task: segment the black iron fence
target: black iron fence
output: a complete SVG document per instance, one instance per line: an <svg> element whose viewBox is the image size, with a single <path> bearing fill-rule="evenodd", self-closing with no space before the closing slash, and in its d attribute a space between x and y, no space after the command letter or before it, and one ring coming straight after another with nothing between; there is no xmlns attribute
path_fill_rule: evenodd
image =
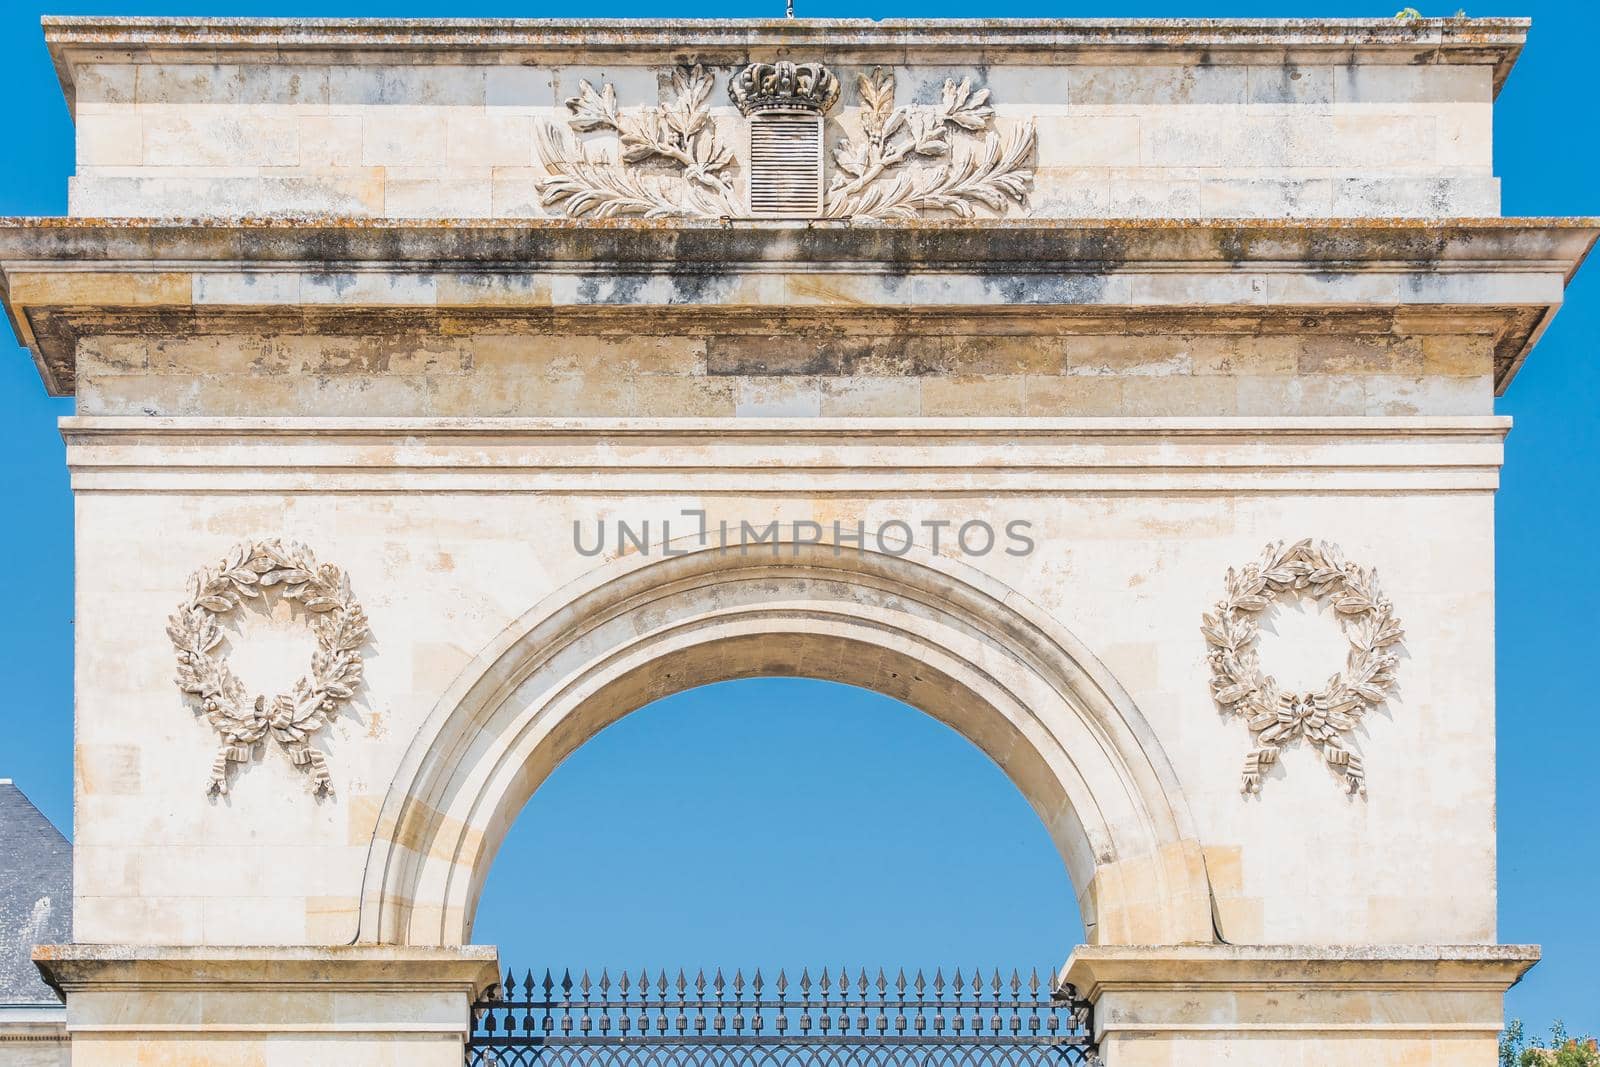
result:
<svg viewBox="0 0 1600 1067"><path fill-rule="evenodd" d="M948 980L941 969L932 976L823 970L816 979L807 970L792 982L782 970L774 978L698 974L618 975L526 974L519 983L509 972L503 984L474 1006L474 1027L465 1059L468 1067L973 1067L1058 1067L1096 1064L1089 1007L1070 985L1056 986L1036 970L1028 975L955 971Z"/></svg>

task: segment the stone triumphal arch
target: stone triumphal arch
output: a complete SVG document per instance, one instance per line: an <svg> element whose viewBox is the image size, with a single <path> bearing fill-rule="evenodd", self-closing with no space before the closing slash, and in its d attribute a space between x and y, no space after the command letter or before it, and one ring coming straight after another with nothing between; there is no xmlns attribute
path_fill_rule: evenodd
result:
<svg viewBox="0 0 1600 1067"><path fill-rule="evenodd" d="M622 715L685 688L741 677L791 675L851 683L899 698L957 729L1002 766L1030 801L1057 842L1077 889L1091 941L1108 943L1209 941L1213 929L1203 856L1175 776L1152 730L1104 667L1061 626L1002 583L944 558L835 551L788 536L750 555L690 544L683 557L620 559L556 593L505 631L469 665L418 733L385 800L365 877L361 940L429 945L468 943L471 916L498 842L544 777L578 745Z"/></svg>
<svg viewBox="0 0 1600 1067"><path fill-rule="evenodd" d="M789 674L851 682L903 699L962 732L1002 767L1046 824L1070 871L1089 944L1053 946L1105 1064L1492 1064L1503 993L1537 958L1537 948L1496 943L1492 504L1508 422L1492 413L1598 233L1588 220L1502 219L1490 148L1493 105L1528 28L1521 20L1329 22L320 22L48 19L44 30L78 129L68 218L6 220L0 234L6 308L48 391L78 399L62 426L77 506L75 944L40 946L37 963L66 999L73 1064L457 1064L500 961L470 936L484 876L512 818L555 766L603 726L660 696L724 678ZM1296 608L1330 643L1290 640Z"/></svg>

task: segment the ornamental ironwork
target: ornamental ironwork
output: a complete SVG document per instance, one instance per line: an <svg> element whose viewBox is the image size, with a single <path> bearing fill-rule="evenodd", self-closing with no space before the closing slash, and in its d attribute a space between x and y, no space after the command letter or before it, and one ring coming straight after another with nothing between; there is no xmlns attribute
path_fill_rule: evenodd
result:
<svg viewBox="0 0 1600 1067"><path fill-rule="evenodd" d="M758 970L751 977L657 972L619 975L525 974L520 982L509 972L503 984L474 1006L474 1023L465 1058L470 1067L905 1067L1096 1067L1091 1010L1070 985L1031 974L969 971L906 974L825 969L814 979L808 969L793 981L782 970L770 981Z"/></svg>

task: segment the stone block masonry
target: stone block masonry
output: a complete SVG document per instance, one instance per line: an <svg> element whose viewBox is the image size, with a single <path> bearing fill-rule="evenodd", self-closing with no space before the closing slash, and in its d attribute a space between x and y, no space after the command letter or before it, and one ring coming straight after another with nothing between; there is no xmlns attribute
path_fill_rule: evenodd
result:
<svg viewBox="0 0 1600 1067"><path fill-rule="evenodd" d="M861 685L912 704L977 744L1025 795L1062 855L1088 944L1057 946L1068 978L1092 1003L1106 1066L1492 1067L1502 997L1539 950L1496 944L1493 500L1508 422L1493 413L1600 233L1596 219L1502 219L1492 161L1493 102L1522 46L1526 21L397 22L49 19L44 29L79 130L69 218L0 220L0 295L49 392L78 398L62 429L76 502L74 944L41 947L38 964L65 996L74 1065L459 1064L472 1000L496 977L495 949L472 944L474 912L498 845L551 770L598 731L656 697L728 678L793 674ZM803 187L817 217L752 218L746 113L803 115L758 177L770 196ZM1029 552L962 553L924 530L1025 528ZM684 515L772 531L755 552L698 541ZM580 552L573 531L626 522L651 544ZM834 529L905 528L904 544L818 542Z"/></svg>
<svg viewBox="0 0 1600 1067"><path fill-rule="evenodd" d="M568 118L565 103L587 82L614 84L623 106L654 106L670 92L663 64L705 62L721 83L740 66L778 47L830 65L846 89L826 143L862 125L858 78L877 69L895 76L902 97L924 105L938 99L943 79L975 76L989 90L999 127L1033 122L1039 138L1030 215L1043 218L1415 217L1498 214L1500 192L1490 156L1492 100L1519 48L1526 22L1489 19L1419 31L1399 23L1297 24L1294 31L1233 32L1200 22L1103 24L1018 21L953 24L928 41L921 25L866 21L772 29L741 23L707 24L706 30L609 22L534 25L463 24L445 41L406 34L404 24L316 21L251 26L199 21L148 30L119 50L101 46L118 27L88 18L47 19L45 28L76 115L79 168L71 184L71 212L83 216L183 216L201 202L219 215L330 214L372 217L538 218L553 214L540 195L539 130ZM720 89L711 103L715 122L731 128L738 113ZM615 136L590 137L592 149L616 152Z"/></svg>

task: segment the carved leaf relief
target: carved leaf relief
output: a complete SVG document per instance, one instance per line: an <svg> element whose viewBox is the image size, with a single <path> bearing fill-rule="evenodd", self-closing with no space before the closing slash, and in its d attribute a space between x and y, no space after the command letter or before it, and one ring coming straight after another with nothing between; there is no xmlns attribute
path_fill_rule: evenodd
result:
<svg viewBox="0 0 1600 1067"><path fill-rule="evenodd" d="M1366 794L1365 768L1359 755L1350 749L1349 736L1367 712L1386 701L1394 682L1398 648L1405 634L1389 600L1380 594L1374 570L1346 561L1338 546L1308 539L1286 546L1282 542L1268 545L1258 561L1226 572L1226 597L1203 616L1202 633L1212 650L1208 653L1213 699L1225 712L1243 718L1255 742L1245 760L1241 782L1243 793L1260 792L1265 771L1291 742L1301 738L1319 750L1327 766L1338 774L1348 794ZM1306 594L1331 606L1351 646L1344 670L1332 675L1320 690L1301 693L1283 691L1274 677L1263 671L1257 651L1260 617L1283 594Z"/></svg>
<svg viewBox="0 0 1600 1067"><path fill-rule="evenodd" d="M538 184L542 204L573 217L605 218L626 215L653 217L717 217L740 214L731 182L725 173L734 161L733 152L718 139L709 104L714 78L699 65L673 71L673 99L632 117L619 111L614 86L607 82L597 91L587 80L580 82L579 95L565 102L573 116L566 125L581 134L606 129L617 133L621 159L593 156L561 126L547 122L538 133L538 154L549 175ZM635 168L646 163L661 164L667 173L644 172Z"/></svg>
<svg viewBox="0 0 1600 1067"><path fill-rule="evenodd" d="M1033 180L1032 158L1036 139L1034 123L1025 122L1005 137L989 129L994 114L988 89L973 90L970 79L945 81L940 102L934 109L895 105L895 77L878 69L857 79L862 105L862 137L841 139L834 152L836 172L828 192L828 217L914 218L928 212L949 212L964 218L974 218L978 206L1002 213L1014 205L1024 205ZM970 137L955 141L956 130L971 134L989 131L980 143L972 144ZM936 165L904 166L918 158L943 160Z"/></svg>
<svg viewBox="0 0 1600 1067"><path fill-rule="evenodd" d="M309 770L317 795L331 794L332 780L324 755L311 744L311 737L331 721L340 707L352 698L364 675L361 650L369 635L366 615L352 595L348 577L337 565L318 563L308 547L293 541L267 540L236 545L220 563L197 571L189 579L185 599L169 619L167 632L176 650L178 690L193 698L220 741L208 784L208 793L227 794L230 764L248 762L254 747L270 735L296 765ZM261 602L272 591L306 611L317 643L309 670L286 694L251 696L220 651L225 636L219 620L247 601Z"/></svg>
<svg viewBox="0 0 1600 1067"><path fill-rule="evenodd" d="M895 76L877 68L858 77L861 133L840 139L832 154L834 172L826 190L823 215L830 218L910 218L942 213L973 219L982 209L999 214L1026 204L1034 176L1035 127L1030 120L1002 135L993 129L994 113L988 88L974 88L970 78L945 81L938 105L897 105ZM545 122L537 139L538 153L547 173L538 186L542 205L571 217L607 218L620 216L718 218L747 216L730 176L736 162L733 150L720 139L710 108L714 77L698 65L672 71L672 99L632 114L619 109L614 85L581 82L578 95L565 102L572 116L564 126ZM750 94L792 95L789 105L822 113L837 100L837 79L819 64L755 64L767 77L732 81L730 91L742 109L755 105ZM594 151L575 135L609 130L617 136L616 158Z"/></svg>

